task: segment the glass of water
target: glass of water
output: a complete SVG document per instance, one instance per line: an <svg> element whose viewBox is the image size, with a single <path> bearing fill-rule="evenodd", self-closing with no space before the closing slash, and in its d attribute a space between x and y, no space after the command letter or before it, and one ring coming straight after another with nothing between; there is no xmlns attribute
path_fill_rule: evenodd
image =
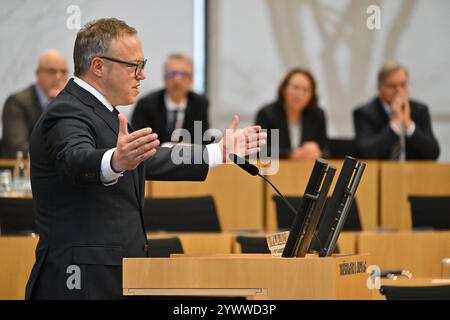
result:
<svg viewBox="0 0 450 320"><path fill-rule="evenodd" d="M0 170L0 193L4 193L11 192L12 190L13 183L12 180L12 172L9 170Z"/></svg>
<svg viewBox="0 0 450 320"><path fill-rule="evenodd" d="M275 233L267 235L266 234L266 238L268 245L270 251L273 256L281 256L287 241L289 234L289 230L284 232Z"/></svg>

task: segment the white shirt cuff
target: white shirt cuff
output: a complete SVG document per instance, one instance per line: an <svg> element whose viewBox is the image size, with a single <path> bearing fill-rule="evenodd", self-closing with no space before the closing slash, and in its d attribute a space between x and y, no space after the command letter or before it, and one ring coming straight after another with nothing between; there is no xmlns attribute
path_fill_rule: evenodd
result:
<svg viewBox="0 0 450 320"><path fill-rule="evenodd" d="M209 168L214 168L222 164L223 162L222 151L217 143L213 143L213 144L206 145L206 146L208 153L208 158Z"/></svg>
<svg viewBox="0 0 450 320"><path fill-rule="evenodd" d="M413 121L411 121L411 125L410 126L406 131L406 135L407 137L411 137L414 133L416 128L415 122Z"/></svg>
<svg viewBox="0 0 450 320"><path fill-rule="evenodd" d="M111 168L111 159L114 152L116 148L112 148L105 152L102 158L101 164L101 168L100 177L102 183L106 186L108 186L116 184L119 178L119 177L123 176L123 172L117 173Z"/></svg>

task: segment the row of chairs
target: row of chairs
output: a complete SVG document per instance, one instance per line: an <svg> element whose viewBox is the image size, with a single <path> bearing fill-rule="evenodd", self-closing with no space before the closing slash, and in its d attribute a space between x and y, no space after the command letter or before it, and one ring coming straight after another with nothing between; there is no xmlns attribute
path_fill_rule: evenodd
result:
<svg viewBox="0 0 450 320"><path fill-rule="evenodd" d="M148 232L220 232L221 229L214 200L212 196L205 196L203 197L181 198L150 198L146 199L144 216L145 226ZM33 199L17 198L0 198L0 235L25 235L36 232L36 227L34 219L34 204Z"/></svg>
<svg viewBox="0 0 450 320"><path fill-rule="evenodd" d="M144 217L146 229L150 232L222 232L213 196L204 196L202 197L176 198L146 198ZM413 226L414 229L425 229L450 230L450 196L410 196ZM0 234L24 234L36 231L34 219L34 205L32 199L0 198ZM278 229L283 230L289 230L294 218L292 214L279 196L274 196L273 199L276 205ZM359 212L356 202L354 202L351 209L346 223L343 231L358 231L362 230ZM301 197L287 197L293 206L298 208L302 199Z"/></svg>
<svg viewBox="0 0 450 320"><path fill-rule="evenodd" d="M191 231L205 231L198 228L198 224L202 225L205 220L204 226L211 227L210 231L221 231L212 197L199 197L192 199L176 199L148 199L147 206L151 206L152 210L147 210L146 224L150 231L185 231L186 226L194 221L195 225ZM7 200L9 207L2 206L0 217L4 227L9 224L4 222L14 222L9 227L16 231L34 230L34 222L28 218L33 216L32 200L16 201L18 199L2 199L2 201ZM388 300L399 299L450 299L450 286L411 287L383 286L380 291ZM149 239L149 256L155 258L168 257L172 254L184 254L182 243L178 237L157 239ZM240 245L242 253L270 253L265 237L254 237L238 236L237 241ZM277 204L280 226L289 225L292 218L291 214L284 211L280 199L273 198ZM348 221L348 228L352 229L360 227L356 203ZM191 216L200 211L208 218L203 219L197 215L193 221ZM181 201L190 201L188 206L183 205L184 213L176 204L185 203ZM296 198L288 199L298 205L302 199ZM448 202L443 202L443 198L437 200L441 205L445 204L448 209ZM419 207L427 204L419 198ZM178 215L170 214L171 210L175 210ZM160 213L161 217L156 217L156 212ZM425 206L428 212L431 206ZM206 210L197 210L199 206ZM352 222L351 215L355 215ZM176 223L172 223L175 217Z"/></svg>

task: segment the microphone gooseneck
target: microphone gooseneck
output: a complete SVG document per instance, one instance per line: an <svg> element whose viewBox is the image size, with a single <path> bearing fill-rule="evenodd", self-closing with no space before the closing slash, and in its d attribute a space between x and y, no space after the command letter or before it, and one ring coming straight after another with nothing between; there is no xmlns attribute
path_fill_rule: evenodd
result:
<svg viewBox="0 0 450 320"><path fill-rule="evenodd" d="M235 154L230 154L229 157L230 160L252 176L257 176L261 177L265 181L273 188L293 214L297 216L297 211L292 205L282 194L274 184L268 179L264 176L260 174L258 167L250 163L245 159ZM321 241L318 237L316 232L314 232L314 238L318 241L320 246L322 247Z"/></svg>
<svg viewBox="0 0 450 320"><path fill-rule="evenodd" d="M236 155L237 154L229 154L229 159L252 176L256 176L256 175L260 177L270 185L276 192L277 193L292 212L295 216L297 213L297 211L291 204L282 194L271 181L264 176L260 174L258 167L250 163L245 159Z"/></svg>

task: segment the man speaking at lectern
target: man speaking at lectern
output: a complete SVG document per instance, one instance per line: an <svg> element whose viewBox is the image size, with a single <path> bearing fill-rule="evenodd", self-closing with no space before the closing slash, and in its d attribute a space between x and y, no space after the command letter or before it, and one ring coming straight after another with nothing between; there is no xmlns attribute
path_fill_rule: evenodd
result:
<svg viewBox="0 0 450 320"><path fill-rule="evenodd" d="M122 257L146 257L149 250L142 215L144 199L144 179L204 181L209 169L225 161L229 153L244 155L257 152L265 137L258 126L236 130L227 130L220 143L207 146L176 146L172 149L159 147L158 137L149 127L134 131L128 126L126 118L116 110L116 106L134 104L139 93L140 81L145 80L144 69L146 61L136 30L122 21L113 18L97 20L86 25L77 34L73 53L75 70L74 77L49 107L48 111L41 117L32 133L30 147L32 191L37 210L36 223L40 237L36 252L36 261L27 284L26 299L117 299L122 297ZM190 157L191 161L179 164L173 161L173 154ZM235 116L230 128L236 129L239 120ZM200 152L204 161L194 161L194 156Z"/></svg>

